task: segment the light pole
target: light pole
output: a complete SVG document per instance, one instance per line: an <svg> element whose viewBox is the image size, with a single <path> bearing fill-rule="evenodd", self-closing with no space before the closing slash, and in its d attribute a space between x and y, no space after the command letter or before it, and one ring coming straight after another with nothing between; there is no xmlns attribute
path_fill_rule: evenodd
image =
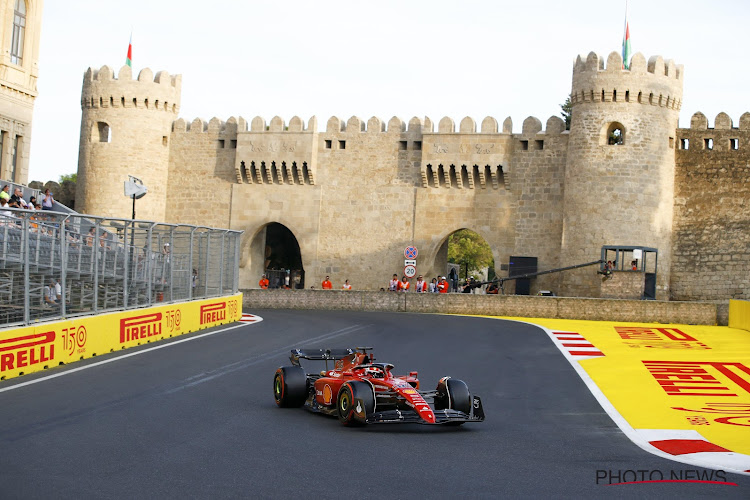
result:
<svg viewBox="0 0 750 500"><path fill-rule="evenodd" d="M128 261L132 266L132 276L136 277L136 266L133 257L134 248L135 220L136 216L135 205L135 200L144 197L147 193L147 187L144 185L142 180L129 174L128 176L128 180L124 182L124 196L132 198L132 222L130 242L130 248L128 254Z"/></svg>

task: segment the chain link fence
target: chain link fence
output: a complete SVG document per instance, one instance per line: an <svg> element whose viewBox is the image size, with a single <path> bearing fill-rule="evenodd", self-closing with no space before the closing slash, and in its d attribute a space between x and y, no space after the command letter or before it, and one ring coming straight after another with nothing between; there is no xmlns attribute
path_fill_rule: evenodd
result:
<svg viewBox="0 0 750 500"><path fill-rule="evenodd" d="M108 311L138 308L162 303L233 294L238 291L238 274L241 231L123 219L109 219L48 211L6 210L0 210L0 327L22 325L65 317L97 314Z"/></svg>

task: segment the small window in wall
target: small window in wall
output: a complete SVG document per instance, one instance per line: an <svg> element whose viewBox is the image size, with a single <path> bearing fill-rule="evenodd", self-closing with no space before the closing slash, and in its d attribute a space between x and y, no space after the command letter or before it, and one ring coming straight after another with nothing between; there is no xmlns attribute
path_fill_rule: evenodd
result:
<svg viewBox="0 0 750 500"><path fill-rule="evenodd" d="M342 150L346 149L346 141L342 140L338 141L339 145L339 149Z"/></svg>
<svg viewBox="0 0 750 500"><path fill-rule="evenodd" d="M708 150L712 150L713 148L713 139L711 138L708 138L704 139L704 149Z"/></svg>
<svg viewBox="0 0 750 500"><path fill-rule="evenodd" d="M407 141L399 141L399 149L400 151L404 151L407 150Z"/></svg>
<svg viewBox="0 0 750 500"><path fill-rule="evenodd" d="M674 137L669 137L669 148L672 149L674 148Z"/></svg>
<svg viewBox="0 0 750 500"><path fill-rule="evenodd" d="M625 129L622 124L617 122L613 122L608 126L606 136L606 144L609 145L617 145L615 146L623 145L625 140Z"/></svg>
<svg viewBox="0 0 750 500"><path fill-rule="evenodd" d="M235 149L237 148L237 140L230 140L230 148Z"/></svg>
<svg viewBox="0 0 750 500"><path fill-rule="evenodd" d="M527 140L521 140L520 142L522 150L527 151L529 146L529 141Z"/></svg>
<svg viewBox="0 0 750 500"><path fill-rule="evenodd" d="M25 0L16 0L15 2L13 26L10 55L12 64L22 65L23 58L25 31L26 17L26 7Z"/></svg>
<svg viewBox="0 0 750 500"><path fill-rule="evenodd" d="M683 138L681 138L680 141L680 149L684 150L688 150L689 148L689 139Z"/></svg>
<svg viewBox="0 0 750 500"><path fill-rule="evenodd" d="M95 130L98 135L98 142L108 143L111 142L111 129L109 125L105 122L97 122L96 128Z"/></svg>
<svg viewBox="0 0 750 500"><path fill-rule="evenodd" d="M162 144L163 146L167 146L168 144L168 138L167 136L163 136L162 140Z"/></svg>
<svg viewBox="0 0 750 500"><path fill-rule="evenodd" d="M332 141L330 140L325 140L325 148L327 149L331 149L332 147Z"/></svg>
<svg viewBox="0 0 750 500"><path fill-rule="evenodd" d="M733 150L738 150L739 148L739 140L735 138L731 138L733 139L729 139L730 145L730 149Z"/></svg>
<svg viewBox="0 0 750 500"><path fill-rule="evenodd" d="M422 141L414 141L413 144L413 150L422 150Z"/></svg>
<svg viewBox="0 0 750 500"><path fill-rule="evenodd" d="M223 149L225 146L225 140L221 139L219 140L218 141L218 145L219 149Z"/></svg>
<svg viewBox="0 0 750 500"><path fill-rule="evenodd" d="M543 150L544 148L544 141L542 140L536 140L535 143L535 149L538 150Z"/></svg>

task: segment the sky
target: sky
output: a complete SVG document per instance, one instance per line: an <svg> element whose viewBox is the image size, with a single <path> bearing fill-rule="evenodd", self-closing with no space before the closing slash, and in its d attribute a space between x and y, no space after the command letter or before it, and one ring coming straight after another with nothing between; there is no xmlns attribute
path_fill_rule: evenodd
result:
<svg viewBox="0 0 750 500"><path fill-rule="evenodd" d="M447 115L457 123L467 115L479 124L488 115L500 122L510 115L516 134L527 116L535 116L543 122L560 112L560 105L570 93L573 66L576 56L594 51L602 56L621 51L625 16L625 0L506 1L498 0L259 1L255 0L47 0L44 5L39 67L38 95L34 111L29 180L49 181L77 171L81 111L80 100L83 75L87 68L108 65L118 71L125 62L129 38L132 32L134 76L143 68L183 75L180 117L190 121L196 118L263 117L267 123L278 114L286 123L296 114L306 123L315 114L320 132L331 116L389 119L394 115L407 122L414 116L431 118L434 124ZM693 113L703 111L712 127L716 114L726 111L737 126L741 114L750 110L750 97L747 32L750 21L750 1L630 0L628 10L632 50L645 56L660 55L686 67L680 126L687 127Z"/></svg>

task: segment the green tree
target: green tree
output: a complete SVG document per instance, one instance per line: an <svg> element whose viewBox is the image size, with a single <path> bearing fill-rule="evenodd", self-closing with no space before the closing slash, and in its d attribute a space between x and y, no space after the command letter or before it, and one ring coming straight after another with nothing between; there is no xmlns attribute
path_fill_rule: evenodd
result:
<svg viewBox="0 0 750 500"><path fill-rule="evenodd" d="M477 273L488 267L494 267L494 260L491 249L487 242L478 234L468 229L462 229L452 234L449 239L448 248L448 262L460 264L463 270L469 273Z"/></svg>
<svg viewBox="0 0 750 500"><path fill-rule="evenodd" d="M73 174L69 174L61 175L59 179L59 184L63 184L66 181L70 181L74 183L78 182L77 181L77 173L71 173Z"/></svg>
<svg viewBox="0 0 750 500"><path fill-rule="evenodd" d="M561 109L561 115L565 122L566 130L570 130L571 123L572 107L570 96L568 96L563 104L560 105Z"/></svg>

